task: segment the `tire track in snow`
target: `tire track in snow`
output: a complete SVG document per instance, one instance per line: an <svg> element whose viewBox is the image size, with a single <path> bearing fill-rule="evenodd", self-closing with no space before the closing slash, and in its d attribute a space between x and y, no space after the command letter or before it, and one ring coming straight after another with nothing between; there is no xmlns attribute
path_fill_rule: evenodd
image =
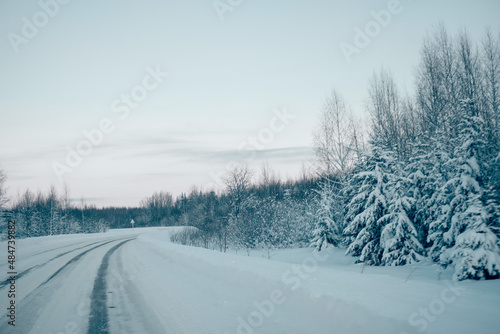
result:
<svg viewBox="0 0 500 334"><path fill-rule="evenodd" d="M38 287L40 287L44 285L54 278L55 277L66 268L73 263L77 261L86 254L91 251L95 249L103 246L112 242L116 241L117 240L113 240L101 244L91 248L85 251L74 257L61 267L53 274Z"/></svg>
<svg viewBox="0 0 500 334"><path fill-rule="evenodd" d="M135 238L131 238L121 241L125 239L118 239L107 241L103 243L100 240L100 244L85 251L77 255L71 259L47 279L23 298L19 301L18 312L21 312L27 305L31 305L28 315L23 314L24 319L20 323L16 323L16 327L14 328L6 323L0 323L0 333L33 333L34 331L33 327L39 316L39 312L45 301L53 297L53 293L56 288L52 287L47 283L55 278L64 270L69 266L73 265L85 255L91 251L110 243L123 241L119 245L123 244L123 243L134 239Z"/></svg>
<svg viewBox="0 0 500 334"><path fill-rule="evenodd" d="M72 249L72 250L61 253L56 256L45 262L31 267L16 275L16 280L18 280L30 272L31 270L36 269L42 267L47 264L58 258L59 258L67 254L90 246L99 243L103 242L101 241L97 242L94 242L78 248ZM9 280L7 279L5 280L0 282L0 289L4 288L5 286L9 284ZM38 255L44 253L48 252L47 251L37 254ZM50 250L50 251L57 250L57 249L58 248ZM104 246L105 243L100 244ZM105 242L108 243L110 242ZM65 247L60 247L63 248Z"/></svg>
<svg viewBox="0 0 500 334"><path fill-rule="evenodd" d="M91 307L89 321L88 334L109 333L107 305L107 289L106 274L109 263L109 258L113 252L117 250L119 247L136 238L132 238L124 241L111 248L105 255L98 270L97 276L94 283L94 287L91 296Z"/></svg>
<svg viewBox="0 0 500 334"><path fill-rule="evenodd" d="M154 311L150 305L150 301L139 291L138 287L142 282L136 282L137 275L133 273L129 273L124 266L124 256L127 263L135 260L123 252L130 247L121 247L110 256L110 261L108 269L107 291L108 321L110 333L130 334L143 333L165 333L166 331ZM185 331L178 330L169 324L168 333L185 333Z"/></svg>
<svg viewBox="0 0 500 334"><path fill-rule="evenodd" d="M50 249L40 252L28 255L26 258L36 256L50 252L63 248L70 247L80 244L88 242L86 241L82 241L80 242L75 243L68 245L61 246L54 248Z"/></svg>

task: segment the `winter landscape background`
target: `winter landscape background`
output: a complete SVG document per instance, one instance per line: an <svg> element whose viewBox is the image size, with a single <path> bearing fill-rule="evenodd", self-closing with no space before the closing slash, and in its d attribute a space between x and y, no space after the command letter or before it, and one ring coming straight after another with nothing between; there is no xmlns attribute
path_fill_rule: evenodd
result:
<svg viewBox="0 0 500 334"><path fill-rule="evenodd" d="M449 29L447 15L426 25L412 45L417 45L418 55L413 62L404 62L405 80L399 80L400 59L395 69L383 58L364 62L373 46L401 22L397 20L414 6L430 10L430 5L391 1L365 13L369 20L355 29L353 39L336 44L337 61L351 69L358 64L369 73L365 82L358 82L356 95L336 78L313 110L300 111L298 105L276 107L265 119L265 126L236 138L230 124L250 122L253 114L234 111L227 122L212 115L207 126L200 111L197 126L183 119L198 116L181 109L166 120L165 129L180 128L176 136L160 136L154 113L165 114L160 100L143 108L152 111L151 133L147 133L147 113L134 125L140 103L169 81L171 75L161 65L146 65L135 86L110 104L112 117L102 116L72 137L78 139L60 149L47 151L48 158L24 157L25 148L7 128L24 128L11 122L16 109L8 99L2 109L5 148L0 156L0 191L1 271L2 332L175 333L373 333L496 333L500 327L500 179L500 28L470 17L455 29ZM40 1L40 12L24 23L21 33L8 32L6 46L21 58L44 40L34 37L61 15L65 5L55 1ZM247 8L246 1L214 1L215 19L228 24ZM134 205L106 205L91 200L111 191L125 197L148 191L156 187ZM43 175L49 175L46 190L37 188L42 177L33 177L34 187L23 187L31 178L25 174L44 160ZM10 292L17 285L17 326L8 325ZM187 96L177 90L179 101L208 98L201 89ZM380 58L398 51L398 39L393 36L390 49L380 50ZM484 1L480 10L491 12L500 8L492 2ZM8 266L16 258L16 278L9 281ZM210 177L201 180L193 170L194 165ZM7 251L11 239L16 239L16 255ZM32 136L27 142L35 148L42 139ZM179 136L186 121L190 124L190 132ZM11 238L9 225L15 220L15 238ZM21 162L33 159L33 166L22 167ZM199 49L209 52L217 47L204 45ZM130 160L121 160L129 148L130 143ZM158 158L171 160L164 165L158 165ZM266 90L256 85L242 90ZM274 70L260 69L265 77ZM186 38L179 45L191 45ZM285 134L284 146L278 137ZM47 135L49 143L57 136Z"/></svg>

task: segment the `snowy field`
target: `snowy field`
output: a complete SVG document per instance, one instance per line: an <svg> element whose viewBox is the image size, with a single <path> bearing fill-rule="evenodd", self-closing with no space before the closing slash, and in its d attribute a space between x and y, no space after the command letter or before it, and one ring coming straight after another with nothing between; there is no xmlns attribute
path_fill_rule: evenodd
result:
<svg viewBox="0 0 500 334"><path fill-rule="evenodd" d="M269 261L264 253L254 252L248 256L244 251L225 253L175 244L169 242L169 233L177 228L146 228L132 230L115 230L100 234L86 235L68 235L17 240L16 314L15 327L7 325L8 292L12 285L3 278L0 284L2 321L0 333L95 333L108 331L112 333L328 333L498 333L500 326L500 281L464 281L456 283L451 280L453 269L444 270L431 262L402 267L365 267L354 263L354 258L344 256L344 249L314 253L309 249L274 250ZM0 270L3 277L8 278L6 251L0 253ZM1 242L0 248L6 250L6 242Z"/></svg>

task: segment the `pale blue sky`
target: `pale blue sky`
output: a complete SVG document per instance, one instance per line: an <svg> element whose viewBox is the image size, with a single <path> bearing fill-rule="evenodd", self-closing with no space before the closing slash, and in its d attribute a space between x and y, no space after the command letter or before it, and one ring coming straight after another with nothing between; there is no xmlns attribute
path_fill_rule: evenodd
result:
<svg viewBox="0 0 500 334"><path fill-rule="evenodd" d="M229 161L243 158L237 147L247 138L270 126L275 110L286 110L295 116L249 163L257 168L266 159L284 177L298 175L302 162L311 160L312 131L326 94L334 87L345 95L358 115L362 116L368 78L383 65L390 68L401 86L410 90L422 40L427 30L441 21L454 33L460 26L466 26L473 38L480 37L487 25L499 32L500 1L400 1L402 9L370 44L348 63L339 48L341 42L352 43L355 27L363 28L372 18L370 12L385 9L390 1L290 1L243 1L220 20L211 0L171 1L167 0L123 1L72 0L60 8L27 44L20 45L18 53L14 52L8 37L9 32L22 35L23 17L31 21L41 9L38 1L5 0L0 3L0 118L0 164L8 175L9 194L14 196L28 188L45 190L52 184L63 188L52 168L53 161L65 162L67 144L73 147L83 139L82 131L97 127L104 117L113 120L115 128L73 172L64 174L63 178L71 187L73 196L90 198L98 205L137 205L140 199L157 190L167 190L177 194L190 189L191 185L207 186ZM148 66L168 71L170 75L123 121L112 112L111 104L123 94L129 94L134 86L141 84Z"/></svg>

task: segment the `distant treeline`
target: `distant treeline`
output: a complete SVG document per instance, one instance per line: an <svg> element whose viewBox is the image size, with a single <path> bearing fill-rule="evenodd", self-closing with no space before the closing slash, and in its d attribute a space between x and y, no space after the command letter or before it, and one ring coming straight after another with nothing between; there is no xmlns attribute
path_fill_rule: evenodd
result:
<svg viewBox="0 0 500 334"><path fill-rule="evenodd" d="M230 196L226 192L201 191L194 187L188 194L182 194L175 198L167 191L160 191L141 201L141 205L137 207L109 207L99 208L82 200L77 202L71 200L69 188L65 188L61 195L53 186L46 192L39 191L35 193L28 189L16 198L8 200L5 196L5 174L0 174L3 193L2 227L6 225L7 219L16 219L17 233L18 238L75 233L87 233L102 232L109 229L130 228L132 218L136 227L186 225L198 227L209 234L213 232L212 223L217 220L224 221L228 219L231 202ZM301 179L284 181L273 175L271 179L265 179L254 184L247 183L245 193L253 198L273 197L277 201L290 200L301 201L312 195L312 190L318 188L320 179L305 175ZM268 168L263 169L264 173L272 174ZM2 228L2 234L5 238L6 229Z"/></svg>

